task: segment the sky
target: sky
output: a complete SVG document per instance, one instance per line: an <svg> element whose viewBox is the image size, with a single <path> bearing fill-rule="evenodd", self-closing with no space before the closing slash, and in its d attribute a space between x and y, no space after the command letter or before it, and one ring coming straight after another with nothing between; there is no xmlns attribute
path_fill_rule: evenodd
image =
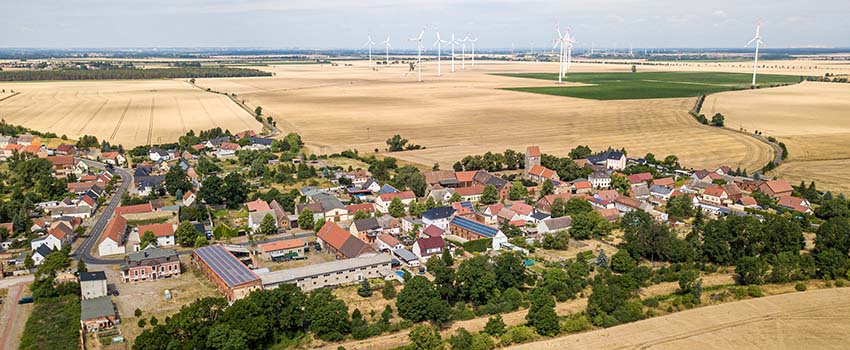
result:
<svg viewBox="0 0 850 350"><path fill-rule="evenodd" d="M590 47L719 48L741 48L753 37L756 23L761 23L763 39L769 48L804 47L850 47L850 0L702 0L560 0L418 0L288 0L282 1L260 0L4 0L0 17L0 47L51 48L188 47L230 47L340 49L362 47L370 33L376 43L389 36L394 49L410 49L416 47L408 39L427 26L424 45L430 48L438 31L444 39L452 35L478 37L477 48L526 48L530 46L551 48L556 25L572 28L579 47Z"/></svg>

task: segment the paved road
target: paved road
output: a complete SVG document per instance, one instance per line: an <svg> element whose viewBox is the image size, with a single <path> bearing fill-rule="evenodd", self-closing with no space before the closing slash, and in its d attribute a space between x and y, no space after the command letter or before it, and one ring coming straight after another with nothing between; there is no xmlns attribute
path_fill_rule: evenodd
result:
<svg viewBox="0 0 850 350"><path fill-rule="evenodd" d="M116 167L114 169L115 173L121 177L121 183L117 188L112 198L102 212L102 213L90 230L89 235L83 242L74 252L72 256L78 257L88 264L119 264L124 261L121 259L103 259L92 255L92 250L97 244L115 210L120 204L122 197L133 181L132 174L125 169ZM90 167L100 168L104 168L105 164L99 162L83 159Z"/></svg>
<svg viewBox="0 0 850 350"><path fill-rule="evenodd" d="M0 348L7 349L13 349L18 347L19 340L17 335L18 331L14 330L23 327L22 323L26 321L20 319L20 312L18 312L19 306L17 302L24 294L25 284L17 284L10 287L7 296L4 300L0 314L0 344Z"/></svg>

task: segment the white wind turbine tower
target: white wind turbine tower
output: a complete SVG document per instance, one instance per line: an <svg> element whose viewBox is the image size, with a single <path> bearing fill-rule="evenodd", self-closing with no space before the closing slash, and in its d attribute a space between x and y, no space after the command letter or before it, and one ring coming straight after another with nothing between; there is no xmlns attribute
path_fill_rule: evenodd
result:
<svg viewBox="0 0 850 350"><path fill-rule="evenodd" d="M447 43L447 41L441 39L439 32L436 32L436 35L437 39L431 47L436 46L438 51L438 76L441 76L441 47Z"/></svg>
<svg viewBox="0 0 850 350"><path fill-rule="evenodd" d="M472 66L474 69L475 57L475 43L477 42L478 38L476 37L475 39L471 39L467 38L468 41L471 42L471 46L472 52L471 51L472 57Z"/></svg>
<svg viewBox="0 0 850 350"><path fill-rule="evenodd" d="M411 41L415 41L417 44L417 50L418 54L417 59L418 81L418 82L422 82L421 73L421 55L423 47L421 42L424 34L424 28L420 33L418 37L408 39Z"/></svg>
<svg viewBox="0 0 850 350"><path fill-rule="evenodd" d="M566 43L566 54L567 58L566 63L566 67L563 73L565 77L571 65L571 56L573 45L575 42L574 38L572 35L571 29L567 28L565 35Z"/></svg>
<svg viewBox="0 0 850 350"><path fill-rule="evenodd" d="M532 60L535 60L534 51L534 45L535 43L533 41L529 43L530 47L530 53Z"/></svg>
<svg viewBox="0 0 850 350"><path fill-rule="evenodd" d="M380 43L384 45L385 45L386 62L384 63L387 65L389 65L389 56L388 54L391 47L390 42L390 37L388 36L386 40Z"/></svg>
<svg viewBox="0 0 850 350"><path fill-rule="evenodd" d="M551 51L554 51L554 49L559 47L559 64L558 83L561 84L564 74L565 52L567 40L567 36L563 34L556 25L556 29L558 36L558 38L554 40L554 45Z"/></svg>
<svg viewBox="0 0 850 350"><path fill-rule="evenodd" d="M372 65L372 48L376 43L372 40L371 35L368 35L368 37L367 42L362 46L367 47L368 47L369 59L369 66L371 69Z"/></svg>
<svg viewBox="0 0 850 350"><path fill-rule="evenodd" d="M450 40L445 44L446 46L451 45L451 72L454 73L455 71L455 54L454 50L456 45L460 44L460 43L455 37L453 33L451 36L451 40Z"/></svg>
<svg viewBox="0 0 850 350"><path fill-rule="evenodd" d="M470 41L468 36L461 40L460 41L462 49L462 70L466 69L465 68L465 54L466 42Z"/></svg>
<svg viewBox="0 0 850 350"><path fill-rule="evenodd" d="M758 59L758 54L760 45L765 46L767 45L761 40L760 31L760 24L757 24L757 28L756 30L755 37L748 42L745 47L751 45L749 44L755 43L755 52L754 59L753 76L751 86L754 88L756 84L757 65Z"/></svg>

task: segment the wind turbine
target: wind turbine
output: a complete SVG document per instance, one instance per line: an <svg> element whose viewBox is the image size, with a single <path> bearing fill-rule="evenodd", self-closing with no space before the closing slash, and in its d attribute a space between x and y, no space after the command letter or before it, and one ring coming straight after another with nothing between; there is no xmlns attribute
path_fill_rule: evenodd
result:
<svg viewBox="0 0 850 350"><path fill-rule="evenodd" d="M565 50L568 36L563 34L560 30L558 26L556 28L558 38L554 40L554 44L552 48L552 52L554 49L559 47L559 64L558 83L561 84L564 76Z"/></svg>
<svg viewBox="0 0 850 350"><path fill-rule="evenodd" d="M368 35L368 37L367 42L362 46L367 47L368 47L369 57L369 63L370 69L372 66L372 48L375 44L376 43L372 40L371 35Z"/></svg>
<svg viewBox="0 0 850 350"><path fill-rule="evenodd" d="M756 85L756 78L757 70L758 54L760 45L765 46L767 45L761 40L760 31L760 24L757 24L757 27L755 35L745 46L746 47L755 42L755 50L753 72L753 76L751 86L753 89Z"/></svg>
<svg viewBox="0 0 850 350"><path fill-rule="evenodd" d="M444 45L451 45L451 70L453 74L455 71L455 54L454 50L456 45L461 43L457 39L456 41L454 34L451 35L451 40L450 40Z"/></svg>
<svg viewBox="0 0 850 350"><path fill-rule="evenodd" d="M411 41L415 41L417 44L417 50L418 54L417 58L418 80L418 82L422 82L421 73L421 56L423 47L422 44L422 40L424 33L424 28L420 33L418 37L408 39Z"/></svg>
<svg viewBox="0 0 850 350"><path fill-rule="evenodd" d="M445 43L446 45L447 41L441 39L439 32L436 32L436 35L437 39L431 47L436 46L438 51L438 76L441 76L441 48Z"/></svg>
<svg viewBox="0 0 850 350"><path fill-rule="evenodd" d="M470 41L468 36L466 37L460 41L462 48L462 70L466 69L465 68L465 54L466 42Z"/></svg>
<svg viewBox="0 0 850 350"><path fill-rule="evenodd" d="M384 45L385 45L386 62L384 63L387 65L389 65L389 61L388 54L391 47L390 42L390 37L388 36L386 40L380 43Z"/></svg>
<svg viewBox="0 0 850 350"><path fill-rule="evenodd" d="M530 53L532 60L535 60L534 51L534 45L535 43L533 41L529 43L530 47Z"/></svg>
<svg viewBox="0 0 850 350"><path fill-rule="evenodd" d="M475 59L475 41L476 43L478 39L477 37L474 39L469 39L470 43L471 41L472 55L472 67L474 67Z"/></svg>

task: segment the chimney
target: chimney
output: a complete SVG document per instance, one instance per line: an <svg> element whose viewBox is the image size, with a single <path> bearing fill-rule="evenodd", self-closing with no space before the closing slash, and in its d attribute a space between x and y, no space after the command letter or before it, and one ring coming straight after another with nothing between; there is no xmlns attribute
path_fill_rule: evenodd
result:
<svg viewBox="0 0 850 350"><path fill-rule="evenodd" d="M144 257L148 257L148 252L146 251L144 251Z"/></svg>

